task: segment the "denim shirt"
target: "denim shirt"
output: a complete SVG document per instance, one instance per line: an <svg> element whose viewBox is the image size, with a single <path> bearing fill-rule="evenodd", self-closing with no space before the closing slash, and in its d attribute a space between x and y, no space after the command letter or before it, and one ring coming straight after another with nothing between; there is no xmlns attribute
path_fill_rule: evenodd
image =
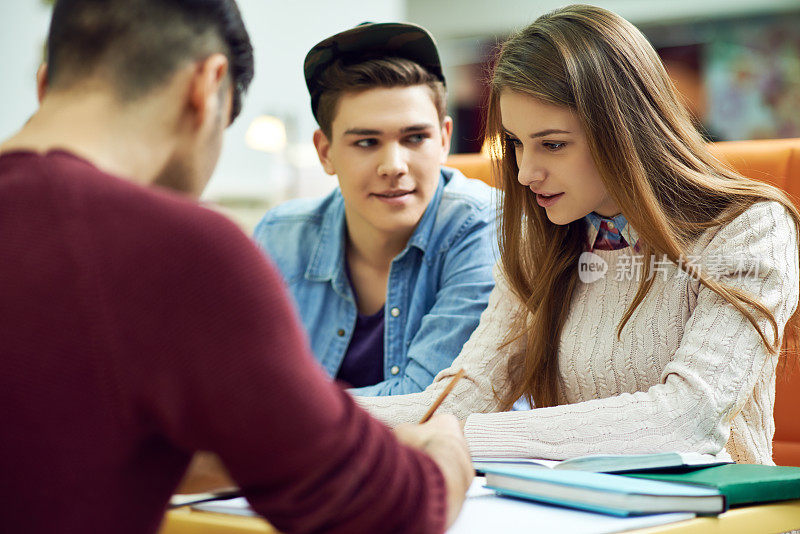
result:
<svg viewBox="0 0 800 534"><path fill-rule="evenodd" d="M438 187L407 245L392 261L387 286L385 310L383 381L374 385L350 390L358 395L390 395L417 392L428 386L439 371L449 366L478 324L493 286L492 267L496 260L495 199L491 188L478 180L470 180L454 169L442 168ZM345 250L346 234L344 200L338 188L324 198L291 200L269 211L255 228L254 239L271 257L285 278L309 337L314 355L331 377L336 375L348 348L357 317L357 304L345 271Z"/></svg>

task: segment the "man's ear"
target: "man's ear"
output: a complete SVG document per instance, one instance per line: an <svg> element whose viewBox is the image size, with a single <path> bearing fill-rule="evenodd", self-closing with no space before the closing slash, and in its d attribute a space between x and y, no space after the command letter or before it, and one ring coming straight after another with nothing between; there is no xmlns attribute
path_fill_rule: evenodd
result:
<svg viewBox="0 0 800 534"><path fill-rule="evenodd" d="M43 61L40 65L37 70L36 76L37 94L37 98L40 105L46 93L48 86L48 70L47 63Z"/></svg>
<svg viewBox="0 0 800 534"><path fill-rule="evenodd" d="M195 70L190 80L189 97L189 106L194 115L194 126L198 128L209 118L215 118L226 106L226 102L223 97L224 93L221 89L226 82L229 64L226 55L215 53L196 65ZM229 123L229 117L225 117L225 123Z"/></svg>
<svg viewBox="0 0 800 534"><path fill-rule="evenodd" d="M449 116L445 116L441 126L442 144L442 154L440 163L444 164L448 157L450 149L453 130L453 119Z"/></svg>
<svg viewBox="0 0 800 534"><path fill-rule="evenodd" d="M313 141L321 164L326 173L330 175L335 175L336 173L335 169L329 155L331 145L329 139L321 129L317 129L313 135Z"/></svg>

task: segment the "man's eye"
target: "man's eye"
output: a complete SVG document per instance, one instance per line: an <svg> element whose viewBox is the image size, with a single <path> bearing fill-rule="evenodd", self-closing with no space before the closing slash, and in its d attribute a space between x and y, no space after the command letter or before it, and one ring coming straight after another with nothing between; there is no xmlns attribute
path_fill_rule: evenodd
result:
<svg viewBox="0 0 800 534"><path fill-rule="evenodd" d="M364 148L368 148L374 146L377 142L377 140L372 138L368 138L366 139L361 139L355 142L354 144L359 147Z"/></svg>
<svg viewBox="0 0 800 534"><path fill-rule="evenodd" d="M423 142L429 137L427 134L421 134L423 133L419 134L415 134L408 137L407 136L407 141L413 144L419 144Z"/></svg>

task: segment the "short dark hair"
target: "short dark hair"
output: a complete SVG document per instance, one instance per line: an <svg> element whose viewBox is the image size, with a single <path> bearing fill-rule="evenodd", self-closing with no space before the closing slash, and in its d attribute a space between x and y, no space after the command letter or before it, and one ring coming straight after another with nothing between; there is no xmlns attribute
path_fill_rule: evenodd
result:
<svg viewBox="0 0 800 534"><path fill-rule="evenodd" d="M425 85L430 89L433 102L441 123L444 119L446 112L446 98L444 84L437 76L410 59L395 57L387 57L368 60L354 64L347 64L338 59L322 73L317 82L321 90L316 115L320 128L326 136L331 137L332 124L337 112L339 100L344 93L359 92L375 88L408 87L418 85Z"/></svg>
<svg viewBox="0 0 800 534"><path fill-rule="evenodd" d="M214 53L224 53L229 61L229 74L233 89L232 122L241 110L242 96L251 82L254 71L252 45L235 0L56 0L51 21L47 47L48 83L53 88L67 88L89 76L100 74L111 81L119 97L125 100L133 100L167 80L184 61L202 59Z"/></svg>

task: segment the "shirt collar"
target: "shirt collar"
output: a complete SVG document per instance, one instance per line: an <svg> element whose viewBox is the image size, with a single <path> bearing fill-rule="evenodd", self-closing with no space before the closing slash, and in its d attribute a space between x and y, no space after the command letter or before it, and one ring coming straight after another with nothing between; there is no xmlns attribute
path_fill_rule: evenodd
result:
<svg viewBox="0 0 800 534"><path fill-rule="evenodd" d="M427 251L433 232L445 186L457 171L450 169L442 168L436 190L420 220L405 249L398 257L402 256L407 251L409 247L415 247L421 250L423 254Z"/></svg>
<svg viewBox="0 0 800 534"><path fill-rule="evenodd" d="M335 288L346 293L345 287L347 278L344 270L345 260L344 256L346 235L344 202L341 192L338 188L333 192L334 197L328 208L324 213L318 240L305 274L306 279L317 281L331 280ZM443 192L444 186L452 178L454 171L450 169L442 169L436 190L404 250L395 259L399 258L406 254L411 246L420 249L424 254L430 242Z"/></svg>
<svg viewBox="0 0 800 534"><path fill-rule="evenodd" d="M602 222L604 221L613 223L630 247L636 249L639 241L638 233L635 230L627 221L623 214L620 214L610 218L601 216L594 212L590 212L585 218L587 222L587 241L590 247L595 243Z"/></svg>

